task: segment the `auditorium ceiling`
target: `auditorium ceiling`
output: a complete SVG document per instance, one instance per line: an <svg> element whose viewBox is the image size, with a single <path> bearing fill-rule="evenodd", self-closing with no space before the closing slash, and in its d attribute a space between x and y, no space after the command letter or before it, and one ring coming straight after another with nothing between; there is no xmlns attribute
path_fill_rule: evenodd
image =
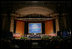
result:
<svg viewBox="0 0 72 49"><path fill-rule="evenodd" d="M54 14L54 15L58 14L58 12L66 13L70 12L71 8L71 1L1 1L1 9L0 13L11 13L21 16L25 16L31 14L40 14L45 16L49 16Z"/></svg>

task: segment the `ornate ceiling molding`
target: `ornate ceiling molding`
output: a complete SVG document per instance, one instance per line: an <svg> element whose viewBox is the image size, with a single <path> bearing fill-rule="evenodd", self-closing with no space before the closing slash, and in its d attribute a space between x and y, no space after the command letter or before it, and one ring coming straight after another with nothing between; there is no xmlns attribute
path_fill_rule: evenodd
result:
<svg viewBox="0 0 72 49"><path fill-rule="evenodd" d="M18 9L15 13L19 15L20 17L32 14L38 14L46 16L50 16L48 15L54 13L54 11L45 7L23 7L25 8Z"/></svg>

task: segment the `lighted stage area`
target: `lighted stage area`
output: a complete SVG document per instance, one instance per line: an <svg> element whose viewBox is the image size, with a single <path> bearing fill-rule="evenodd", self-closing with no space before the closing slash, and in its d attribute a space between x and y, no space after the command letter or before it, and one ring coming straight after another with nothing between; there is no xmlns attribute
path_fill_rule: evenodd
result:
<svg viewBox="0 0 72 49"><path fill-rule="evenodd" d="M53 26L54 21L53 23L53 20L43 21L26 21L18 20L14 20L16 21L15 26L15 30L14 28L15 33L13 33L13 37L15 37L15 39L19 39L25 37L29 39L33 38L32 39L34 38L34 40L39 39L40 39L44 36L57 36L57 34L55 30L55 26L54 28L55 24Z"/></svg>
<svg viewBox="0 0 72 49"><path fill-rule="evenodd" d="M54 19L50 20L42 21L25 21L19 20L15 20L14 30L13 37L16 39L21 39L26 38L32 40L30 39L38 40L36 39L41 39L41 38L46 36L47 37L52 36L50 37L55 36L60 36L65 37L70 35L71 34L67 32L69 31L64 30L62 31L58 31L58 27L57 24L54 23L56 23Z"/></svg>

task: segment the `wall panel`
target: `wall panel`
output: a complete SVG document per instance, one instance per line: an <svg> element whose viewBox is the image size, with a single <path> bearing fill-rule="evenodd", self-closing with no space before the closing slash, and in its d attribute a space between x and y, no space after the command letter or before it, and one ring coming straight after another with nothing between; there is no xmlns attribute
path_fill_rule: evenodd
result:
<svg viewBox="0 0 72 49"><path fill-rule="evenodd" d="M53 33L53 20L49 20L45 21L45 34L48 34Z"/></svg>
<svg viewBox="0 0 72 49"><path fill-rule="evenodd" d="M23 21L18 21L17 19L16 24L16 33L21 33L19 34L24 35L24 25L25 25Z"/></svg>

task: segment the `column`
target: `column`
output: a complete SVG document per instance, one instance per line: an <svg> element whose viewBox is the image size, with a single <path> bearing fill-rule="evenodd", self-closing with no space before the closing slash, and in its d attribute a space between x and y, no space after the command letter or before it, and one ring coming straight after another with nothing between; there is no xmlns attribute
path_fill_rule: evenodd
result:
<svg viewBox="0 0 72 49"><path fill-rule="evenodd" d="M58 30L59 32L59 22L58 24L59 20L58 22L58 17L57 15L55 22L56 20L56 35Z"/></svg>
<svg viewBox="0 0 72 49"><path fill-rule="evenodd" d="M11 16L11 20L10 27L10 32L13 32L14 34L14 21L15 17L13 16Z"/></svg>

